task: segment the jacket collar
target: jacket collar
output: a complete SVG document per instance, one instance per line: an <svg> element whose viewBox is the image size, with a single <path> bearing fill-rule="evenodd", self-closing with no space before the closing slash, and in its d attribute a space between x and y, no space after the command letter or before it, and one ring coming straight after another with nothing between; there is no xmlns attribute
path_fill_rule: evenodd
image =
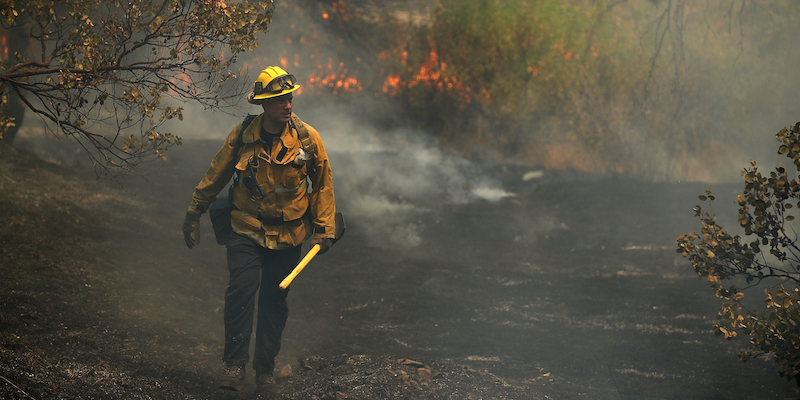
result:
<svg viewBox="0 0 800 400"><path fill-rule="evenodd" d="M261 132L261 128L262 114L255 118L245 130L242 134L242 141L244 145L251 144L262 143L259 157L269 162L273 162L277 164L285 164L290 162L295 159L301 144L298 138L298 134L287 124L280 136L280 144L267 143L263 143L260 136Z"/></svg>
<svg viewBox="0 0 800 400"><path fill-rule="evenodd" d="M244 131L242 134L242 142L246 144L251 144L261 139L261 128L263 117L263 113L257 116ZM297 136L290 127L290 123L287 123L281 135L281 141L288 145L290 143L297 140ZM292 113L292 118L294 118L294 113Z"/></svg>

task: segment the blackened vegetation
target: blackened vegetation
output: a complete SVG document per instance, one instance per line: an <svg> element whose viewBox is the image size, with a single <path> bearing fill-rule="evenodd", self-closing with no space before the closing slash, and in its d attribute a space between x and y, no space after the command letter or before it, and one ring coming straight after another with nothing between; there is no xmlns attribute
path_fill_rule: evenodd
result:
<svg viewBox="0 0 800 400"><path fill-rule="evenodd" d="M298 360L302 369L299 373L283 381L283 387L287 390L286 398L295 399L385 399L393 398L412 399L450 399L454 398L473 399L483 398L502 399L526 398L522 387L516 387L485 370L477 370L469 366L444 362L427 365L417 361L404 358L396 359L386 356L357 355L353 356L342 355L327 358L317 357L305 357Z"/></svg>

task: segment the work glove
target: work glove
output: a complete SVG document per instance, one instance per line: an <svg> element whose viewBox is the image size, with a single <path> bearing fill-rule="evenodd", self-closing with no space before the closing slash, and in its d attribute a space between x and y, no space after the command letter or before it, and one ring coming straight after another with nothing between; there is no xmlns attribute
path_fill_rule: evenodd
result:
<svg viewBox="0 0 800 400"><path fill-rule="evenodd" d="M318 254L322 254L328 251L333 244L333 239L329 238L313 238L311 244L312 248L315 244L320 244L320 249L318 253Z"/></svg>
<svg viewBox="0 0 800 400"><path fill-rule="evenodd" d="M183 227L183 232L186 244L189 249L200 243L200 215L193 214L187 211Z"/></svg>

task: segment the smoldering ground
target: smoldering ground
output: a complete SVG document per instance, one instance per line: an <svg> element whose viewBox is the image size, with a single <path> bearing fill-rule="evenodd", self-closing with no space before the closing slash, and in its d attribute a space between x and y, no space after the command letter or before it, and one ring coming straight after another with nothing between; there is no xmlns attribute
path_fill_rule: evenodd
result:
<svg viewBox="0 0 800 400"><path fill-rule="evenodd" d="M298 375L303 369L297 359L314 356L366 355L372 357L410 358L432 365L440 362L488 371L525 398L650 399L788 398L800 395L795 385L780 378L767 358L741 363L735 353L748 345L744 339L731 342L715 337L711 329L719 303L705 283L696 278L687 262L674 252L675 237L697 229L692 209L708 184L643 181L622 176L544 169L508 160L471 160L443 149L425 133L409 129L377 130L351 109L364 110L363 104L316 104L300 95L295 100L295 112L321 132L332 161L338 208L347 216L348 234L330 252L315 259L293 284L290 296L290 317L278 366L290 365ZM224 248L215 245L209 221L204 217L202 245L189 251L183 243L179 226L193 190L228 131L248 110L222 115L189 108L185 122L172 132L184 137L184 145L172 149L166 162L151 167L143 176L120 177L120 215L132 216L98 228L107 236L96 252L118 276L114 280L88 279L86 285L103 286L110 296L97 326L113 320L126 328L112 332L124 342L124 357L153 367L142 375L180 377L172 383L197 398L217 396L213 383L221 354L223 296L227 277ZM17 146L49 152L51 160L81 167L82 154L61 141L21 135ZM727 215L734 216L737 184L714 184L722 226Z"/></svg>
<svg viewBox="0 0 800 400"><path fill-rule="evenodd" d="M278 367L290 366L300 378L303 368L298 360L307 357L368 356L412 359L431 365L459 365L488 372L524 398L657 399L785 398L800 395L795 385L780 378L768 359L740 362L735 354L748 344L743 340L728 342L714 336L711 329L719 302L674 249L675 237L695 229L691 211L707 184L650 182L610 175L545 170L495 161L476 161L448 152L415 131L379 132L336 108L303 108L299 96L295 110L322 133L333 167L338 207L347 217L348 233L330 252L315 259L291 286L290 315ZM88 280L89 285L105 284L114 295L103 311L129 328L124 334L128 354L158 365L162 374L184 376L187 391L217 396L213 383L221 352L223 295L226 283L225 250L215 244L209 221L204 218L202 244L189 251L183 243L179 226L193 190L222 139L186 139L183 146L174 148L167 161L145 176L118 177L127 205L119 209L136 223L116 222L103 246L95 250L119 278L103 282ZM719 199L734 199L739 185L721 183L715 191ZM735 215L735 203L719 201L719 215ZM23 139L18 145L34 145Z"/></svg>
<svg viewBox="0 0 800 400"><path fill-rule="evenodd" d="M333 164L338 207L347 215L348 233L328 254L318 257L293 284L290 300L291 314L278 364L302 371L297 359L310 356L366 355L449 363L487 370L530 398L679 398L683 399L784 398L799 395L796 386L778 377L770 360L739 361L735 353L747 345L742 340L730 343L714 336L711 330L718 304L705 283L696 279L686 262L674 253L674 237L696 229L691 210L707 184L646 182L607 175L544 170L508 163L469 160L439 148L435 143L413 131L377 132L338 109L305 109L299 96L295 110L322 133ZM167 161L144 177L120 177L133 205L122 212L137 213L138 225L119 227L100 251L124 278L111 284L116 298L107 306L130 327L124 339L140 358L155 357L164 369L202 377L209 388L191 388L192 393L215 393L212 382L219 365L222 337L221 312L226 275L224 249L214 244L208 219L203 219L203 245L190 251L184 247L179 226L192 192L222 139L186 139L183 146L174 148ZM151 341L172 341L177 352L154 355L146 352ZM715 188L718 199L735 199L736 184ZM731 200L716 211L721 215L736 213Z"/></svg>

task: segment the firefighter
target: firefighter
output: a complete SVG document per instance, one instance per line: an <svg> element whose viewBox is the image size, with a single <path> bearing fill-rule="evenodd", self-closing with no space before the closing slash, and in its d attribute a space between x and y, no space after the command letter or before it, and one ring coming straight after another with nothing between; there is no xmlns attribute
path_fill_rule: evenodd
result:
<svg viewBox="0 0 800 400"><path fill-rule="evenodd" d="M220 191L234 178L228 193L231 233L221 243L226 243L229 282L225 295L224 320L225 338L223 359L224 371L220 389L240 390L245 380L256 297L258 301L253 364L257 389L273 393L280 391L273 376L276 357L280 349L281 336L288 317L287 290L280 289L279 284L292 270L301 257L301 244L309 238L320 247L319 255L325 252L333 245L335 204L331 167L320 135L315 129L301 121L292 111L293 94L300 86L293 76L276 65L263 70L258 77L248 98L249 103L261 106L264 112L234 127L193 193L183 226L185 241L190 249L199 243L199 218L215 201Z"/></svg>

